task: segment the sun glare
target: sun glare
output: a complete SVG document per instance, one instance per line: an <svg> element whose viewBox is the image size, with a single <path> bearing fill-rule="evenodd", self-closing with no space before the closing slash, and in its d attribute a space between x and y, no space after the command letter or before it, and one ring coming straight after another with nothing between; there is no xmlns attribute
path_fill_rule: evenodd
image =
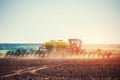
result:
<svg viewBox="0 0 120 80"><path fill-rule="evenodd" d="M106 40L107 42L106 38L99 36L98 36L93 39L94 41L94 43L98 43L99 44L103 43L107 43Z"/></svg>

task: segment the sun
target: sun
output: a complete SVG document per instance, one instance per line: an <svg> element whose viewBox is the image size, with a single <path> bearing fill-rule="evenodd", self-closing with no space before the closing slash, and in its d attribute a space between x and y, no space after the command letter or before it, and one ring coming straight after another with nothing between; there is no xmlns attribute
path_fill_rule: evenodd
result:
<svg viewBox="0 0 120 80"><path fill-rule="evenodd" d="M107 42L107 38L101 36L97 36L93 38L93 43L102 44L108 43Z"/></svg>

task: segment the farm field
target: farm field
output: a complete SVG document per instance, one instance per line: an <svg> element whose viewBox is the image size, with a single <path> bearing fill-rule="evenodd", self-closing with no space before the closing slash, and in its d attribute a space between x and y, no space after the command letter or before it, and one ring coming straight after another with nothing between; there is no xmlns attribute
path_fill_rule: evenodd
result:
<svg viewBox="0 0 120 80"><path fill-rule="evenodd" d="M0 80L120 80L120 55L117 54L117 55L108 59L107 58L105 59L30 59L12 58L0 58Z"/></svg>

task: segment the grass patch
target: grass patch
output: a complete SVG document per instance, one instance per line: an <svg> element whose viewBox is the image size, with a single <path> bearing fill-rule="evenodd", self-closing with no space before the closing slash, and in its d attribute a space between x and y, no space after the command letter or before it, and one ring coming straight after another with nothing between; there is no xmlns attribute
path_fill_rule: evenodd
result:
<svg viewBox="0 0 120 80"><path fill-rule="evenodd" d="M8 51L10 50L0 50L0 54L4 54Z"/></svg>

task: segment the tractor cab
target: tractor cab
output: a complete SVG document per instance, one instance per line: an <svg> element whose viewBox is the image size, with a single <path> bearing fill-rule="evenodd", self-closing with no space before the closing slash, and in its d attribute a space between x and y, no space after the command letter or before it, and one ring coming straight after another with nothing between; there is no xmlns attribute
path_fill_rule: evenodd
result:
<svg viewBox="0 0 120 80"><path fill-rule="evenodd" d="M68 39L68 44L69 44L68 48L71 53L79 53L81 49L82 41L79 39Z"/></svg>

